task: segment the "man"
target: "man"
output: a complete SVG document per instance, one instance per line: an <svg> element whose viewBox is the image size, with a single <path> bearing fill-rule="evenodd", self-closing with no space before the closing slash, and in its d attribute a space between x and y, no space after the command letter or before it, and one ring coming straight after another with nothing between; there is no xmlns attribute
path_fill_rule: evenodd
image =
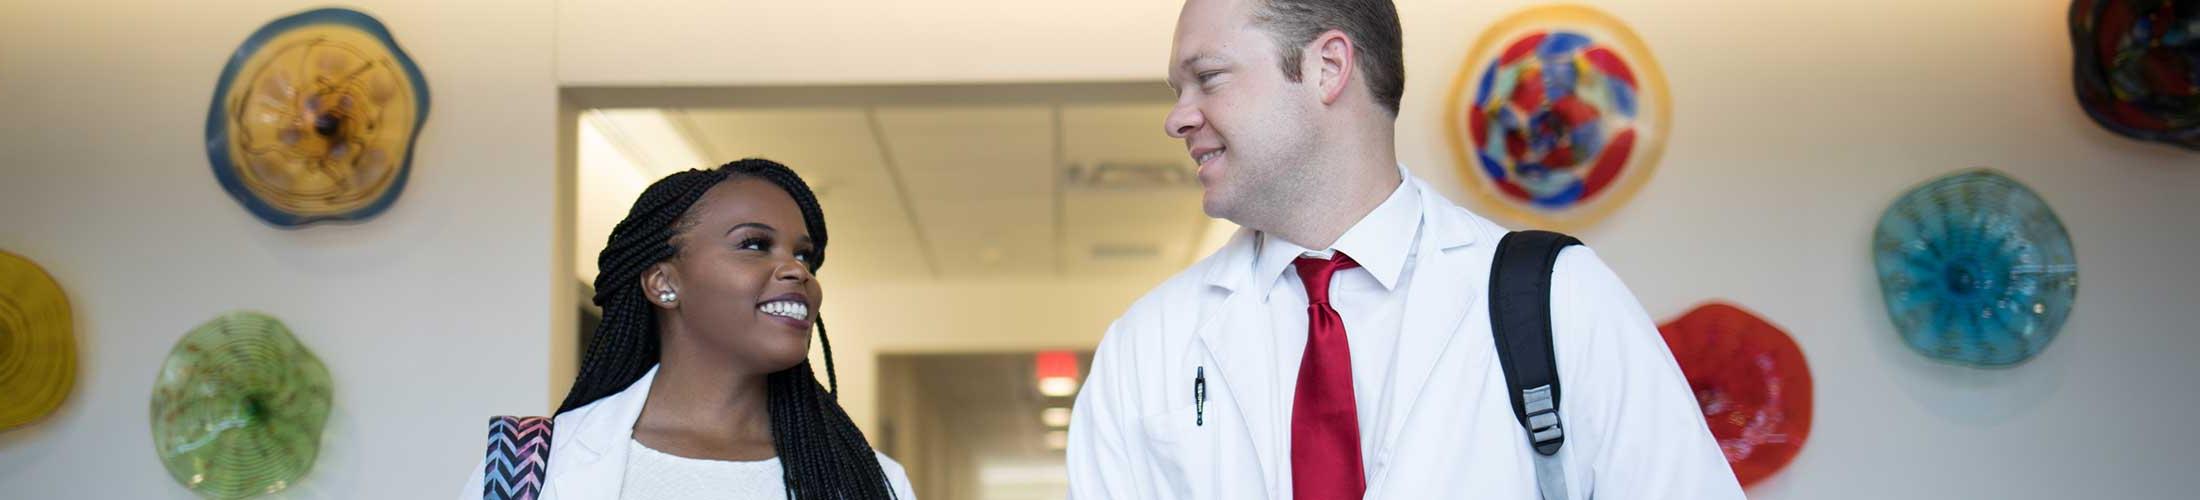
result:
<svg viewBox="0 0 2200 500"><path fill-rule="evenodd" d="M1109 329L1075 407L1068 451L1072 498L1300 498L1540 498L1532 449L1514 416L1491 336L1487 291L1494 248L1507 231L1458 207L1406 172L1395 158L1394 124L1403 87L1402 42L1395 9L1388 0L1189 0L1181 12L1168 74L1179 99L1164 125L1198 163L1205 212L1245 227L1227 245L1140 299ZM1553 350L1565 391L1560 407L1567 440L1559 459L1570 498L1741 499L1740 489L1704 423L1692 394L1650 319L1615 275L1586 248L1572 246L1557 258L1550 299Z"/></svg>

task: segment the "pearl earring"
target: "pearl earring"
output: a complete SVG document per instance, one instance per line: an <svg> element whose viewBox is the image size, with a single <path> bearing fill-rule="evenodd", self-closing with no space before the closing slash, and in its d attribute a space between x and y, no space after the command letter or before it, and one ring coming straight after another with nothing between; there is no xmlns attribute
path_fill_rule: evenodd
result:
<svg viewBox="0 0 2200 500"><path fill-rule="evenodd" d="M669 290L664 290L659 293L658 298L662 303L672 303L677 297L676 293L668 289Z"/></svg>

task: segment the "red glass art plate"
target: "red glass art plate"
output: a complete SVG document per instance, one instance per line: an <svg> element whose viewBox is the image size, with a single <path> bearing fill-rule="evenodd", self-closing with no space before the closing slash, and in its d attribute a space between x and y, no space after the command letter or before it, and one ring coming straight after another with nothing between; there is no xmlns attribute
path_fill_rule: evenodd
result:
<svg viewBox="0 0 2200 500"><path fill-rule="evenodd" d="M1809 435L1813 411L1813 388L1809 367L1799 346L1782 329L1743 309L1723 303L1709 303L1659 327L1694 392L1708 424L1741 484L1747 487L1777 472L1795 458Z"/></svg>

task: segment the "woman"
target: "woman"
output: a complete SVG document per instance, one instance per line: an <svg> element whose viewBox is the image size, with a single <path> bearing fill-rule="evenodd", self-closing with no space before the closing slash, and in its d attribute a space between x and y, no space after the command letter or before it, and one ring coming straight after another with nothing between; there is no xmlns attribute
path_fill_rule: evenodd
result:
<svg viewBox="0 0 2200 500"><path fill-rule="evenodd" d="M914 499L905 471L889 458L874 453L831 393L817 383L807 359L809 332L815 324L835 391L830 345L816 312L823 297L813 274L822 265L827 233L815 195L791 169L769 160L747 159L709 170L689 170L660 180L645 190L600 255L594 302L603 308L603 319L589 344L575 383L555 417L539 498L595 499L778 498L811 499ZM525 459L498 459L498 444L491 443L490 458L477 470L463 498L495 497L527 486L517 472Z"/></svg>

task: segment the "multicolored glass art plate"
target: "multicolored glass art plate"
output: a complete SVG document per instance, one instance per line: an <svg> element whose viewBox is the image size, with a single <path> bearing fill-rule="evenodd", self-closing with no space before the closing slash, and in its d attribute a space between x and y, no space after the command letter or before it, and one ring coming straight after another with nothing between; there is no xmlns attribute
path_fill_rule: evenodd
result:
<svg viewBox="0 0 2200 500"><path fill-rule="evenodd" d="M1589 225L1627 202L1653 173L1669 131L1671 107L1665 78L1647 47L1623 22L1590 7L1559 5L1532 8L1503 19L1483 33L1455 81L1446 110L1446 124L1459 175L1479 205L1498 215L1538 228L1565 229Z"/></svg>
<svg viewBox="0 0 2200 500"><path fill-rule="evenodd" d="M2172 0L2078 0L2072 3L2069 19L2073 48L2074 80L2078 100L2093 120L2115 133L2142 140L2162 142L2200 151L2200 2Z"/></svg>

